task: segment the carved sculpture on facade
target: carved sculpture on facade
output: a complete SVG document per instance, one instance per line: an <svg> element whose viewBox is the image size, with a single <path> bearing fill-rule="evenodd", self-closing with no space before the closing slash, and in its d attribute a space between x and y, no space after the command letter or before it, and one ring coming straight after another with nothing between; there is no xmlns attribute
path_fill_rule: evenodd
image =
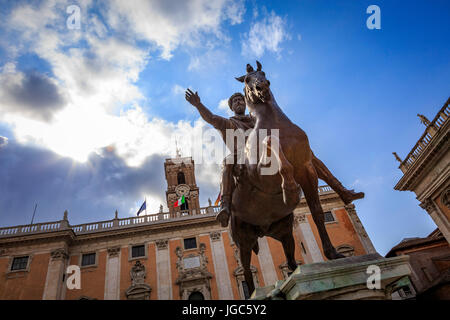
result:
<svg viewBox="0 0 450 320"><path fill-rule="evenodd" d="M134 266L130 269L131 285L126 291L125 294L128 300L149 300L151 292L151 287L145 283L146 275L146 270L144 265L137 259Z"/></svg>
<svg viewBox="0 0 450 320"><path fill-rule="evenodd" d="M302 214L294 214L294 220L293 224L295 228L296 227L301 223L305 223L306 221L306 217L305 213L300 213Z"/></svg>
<svg viewBox="0 0 450 320"><path fill-rule="evenodd" d="M167 249L168 245L168 240L166 239L162 239L160 240L156 240L156 245L158 250L162 250Z"/></svg>
<svg viewBox="0 0 450 320"><path fill-rule="evenodd" d="M208 261L206 254L206 246L204 243L200 243L197 255L192 253L184 257L184 250L180 247L176 247L175 252L177 259L176 265L178 273L178 277L175 282L180 288L180 298L186 301L193 292L200 292L206 300L211 299L210 279L212 278L212 274L207 270Z"/></svg>
<svg viewBox="0 0 450 320"><path fill-rule="evenodd" d="M131 267L130 274L132 285L136 285L144 283L146 276L145 266L141 264L141 263L138 259L132 269Z"/></svg>
<svg viewBox="0 0 450 320"><path fill-rule="evenodd" d="M420 205L420 207L427 211L429 214L436 210L436 206L432 199L430 198L426 198Z"/></svg>
<svg viewBox="0 0 450 320"><path fill-rule="evenodd" d="M398 162L402 163L403 162L401 158L400 158L396 152L392 152L392 153Z"/></svg>
<svg viewBox="0 0 450 320"><path fill-rule="evenodd" d="M221 232L219 231L215 231L210 233L210 237L212 241L220 241L221 237Z"/></svg>
<svg viewBox="0 0 450 320"><path fill-rule="evenodd" d="M119 256L120 251L120 247L112 247L114 248L109 248L107 249L108 255L110 258Z"/></svg>
<svg viewBox="0 0 450 320"><path fill-rule="evenodd" d="M57 249L51 252L51 259L54 260L67 260L69 256L68 255L66 249L60 248L61 249Z"/></svg>
<svg viewBox="0 0 450 320"><path fill-rule="evenodd" d="M421 121L421 123L425 125L425 126L429 126L431 123L424 115L418 114L417 115Z"/></svg>

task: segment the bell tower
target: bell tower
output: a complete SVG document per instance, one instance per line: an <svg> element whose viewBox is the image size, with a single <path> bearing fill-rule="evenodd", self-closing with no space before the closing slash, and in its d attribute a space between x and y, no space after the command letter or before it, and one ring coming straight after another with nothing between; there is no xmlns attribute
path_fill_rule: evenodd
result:
<svg viewBox="0 0 450 320"><path fill-rule="evenodd" d="M164 164L165 176L167 182L166 199L170 214L171 214L181 211L188 210L193 214L198 213L200 209L199 200L199 189L196 184L194 167L194 162L192 157L183 157L182 158L177 148L177 154L175 158L166 159ZM185 203L178 207L174 208L174 203L184 195L185 197Z"/></svg>

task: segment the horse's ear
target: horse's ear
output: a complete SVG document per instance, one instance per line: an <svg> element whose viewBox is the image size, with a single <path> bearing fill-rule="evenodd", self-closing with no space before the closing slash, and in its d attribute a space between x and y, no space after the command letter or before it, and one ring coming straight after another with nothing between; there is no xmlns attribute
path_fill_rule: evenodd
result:
<svg viewBox="0 0 450 320"><path fill-rule="evenodd" d="M253 67L249 64L247 64L246 69L247 73L249 73L254 72L254 71Z"/></svg>
<svg viewBox="0 0 450 320"><path fill-rule="evenodd" d="M257 71L261 71L262 67L261 63L258 61L256 61L257 67Z"/></svg>
<svg viewBox="0 0 450 320"><path fill-rule="evenodd" d="M236 80L240 82L244 82L245 78L245 74L244 76L234 78L236 79Z"/></svg>

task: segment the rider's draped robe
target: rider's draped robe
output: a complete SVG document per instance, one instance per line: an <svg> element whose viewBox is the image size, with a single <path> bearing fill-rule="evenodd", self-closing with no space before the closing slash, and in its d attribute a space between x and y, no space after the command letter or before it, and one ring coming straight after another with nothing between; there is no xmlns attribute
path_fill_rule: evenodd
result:
<svg viewBox="0 0 450 320"><path fill-rule="evenodd" d="M237 155L237 138L234 139L234 144L232 147L231 143L227 143L226 138L226 130L229 129L235 130L242 129L245 133L245 131L254 127L255 123L255 118L249 115L235 115L228 119L220 117L218 122L215 127L221 134L223 140L227 147L233 155ZM245 141L248 138L246 137Z"/></svg>

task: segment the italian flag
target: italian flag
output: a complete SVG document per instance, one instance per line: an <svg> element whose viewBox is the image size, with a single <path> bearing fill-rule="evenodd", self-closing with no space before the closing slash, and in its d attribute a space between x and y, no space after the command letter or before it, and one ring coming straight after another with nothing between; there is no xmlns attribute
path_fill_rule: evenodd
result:
<svg viewBox="0 0 450 320"><path fill-rule="evenodd" d="M182 197L181 197L174 203L174 207L178 207L185 203L185 197L183 194Z"/></svg>

